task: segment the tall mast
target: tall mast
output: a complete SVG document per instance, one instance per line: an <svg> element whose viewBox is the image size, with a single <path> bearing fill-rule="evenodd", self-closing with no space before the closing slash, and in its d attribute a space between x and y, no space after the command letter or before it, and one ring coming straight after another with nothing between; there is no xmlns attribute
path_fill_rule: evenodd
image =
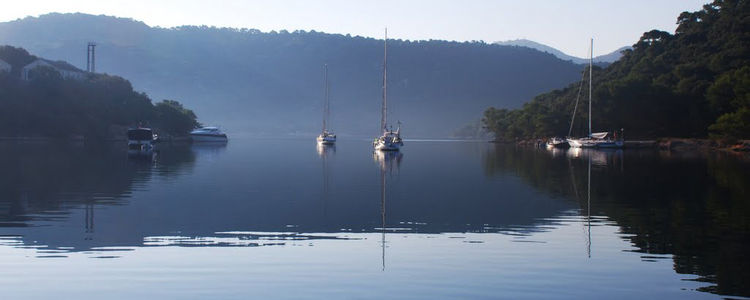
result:
<svg viewBox="0 0 750 300"><path fill-rule="evenodd" d="M384 132L386 130L387 114L387 28L385 28L384 51L383 75L383 88L381 120L381 128Z"/></svg>
<svg viewBox="0 0 750 300"><path fill-rule="evenodd" d="M589 137L591 137L591 100L592 102L591 93L591 88L594 84L590 81L593 77L594 67L594 40L595 39L591 38L591 48L589 48L589 51L591 51L589 55Z"/></svg>
<svg viewBox="0 0 750 300"><path fill-rule="evenodd" d="M329 116L329 90L327 76L327 64L324 64L324 99L323 120L323 131L325 132L327 129L327 120Z"/></svg>

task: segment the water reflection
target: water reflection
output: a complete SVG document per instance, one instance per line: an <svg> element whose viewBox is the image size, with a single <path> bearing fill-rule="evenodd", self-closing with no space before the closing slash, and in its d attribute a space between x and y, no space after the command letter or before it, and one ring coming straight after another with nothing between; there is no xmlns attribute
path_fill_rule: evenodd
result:
<svg viewBox="0 0 750 300"><path fill-rule="evenodd" d="M328 145L319 143L316 143L316 150L318 154L321 158L326 158L326 157L334 155L336 151L336 147L335 144Z"/></svg>
<svg viewBox="0 0 750 300"><path fill-rule="evenodd" d="M747 157L723 153L690 153L660 152L648 150L615 150L569 149L565 155L543 150L497 146L485 156L485 173L489 176L511 173L549 195L575 199L586 216L586 223L591 222L595 225L599 216L616 222L623 234L643 255L644 262L672 254L676 273L700 275L698 280L713 283L700 290L721 294L750 296L750 290L745 283L750 281L750 264L743 256L750 251L750 208L748 186L750 179L750 163ZM585 198L578 188L585 185L587 189ZM572 189L565 189L564 181L572 182ZM591 203L596 204L592 211Z"/></svg>
<svg viewBox="0 0 750 300"><path fill-rule="evenodd" d="M96 214L102 207L127 205L132 193L139 191L155 176L159 178L170 178L180 173L187 172L192 168L195 157L188 146L165 146L159 155L139 156L128 155L127 150L118 144L91 145L42 142L31 143L17 142L1 142L0 147L0 164L4 166L0 174L0 227L11 228L33 227L26 231L25 235L37 237L40 242L56 244L55 240L60 241L68 239L64 246L69 246L77 244L72 236L83 233L82 240L96 244ZM74 231L50 240L46 239L47 234L43 227L75 216L82 211L79 231Z"/></svg>
<svg viewBox="0 0 750 300"><path fill-rule="evenodd" d="M487 263L509 262L506 257L491 256L517 250L517 258L534 261L544 256L553 265L567 259L599 260L614 259L618 265L630 263L627 251L637 252L644 264L673 259L676 273L700 275L699 280L710 282L703 290L722 294L748 295L749 264L743 257L750 249L748 190L749 164L745 159L717 154L686 154L645 151L552 151L479 143L412 143L405 164L404 154L393 152L371 154L369 143L341 141L338 153L334 147L310 149L310 141L265 141L260 148L256 140L238 141L228 145L173 146L161 149L153 159L128 159L124 148L12 143L0 143L0 223L0 247L35 248L39 257L61 257L78 250L102 258L137 254L137 249L152 247L247 247L293 245L318 240L334 241L360 238L368 257L380 256L383 271L389 254L389 272L402 270L404 241L439 236L448 244L464 237L460 244L487 256ZM553 242L574 246L574 254L557 257ZM510 241L501 248L481 248L479 243L495 240ZM463 254L466 249L455 247L442 252ZM348 246L338 245L325 251L342 251ZM629 241L633 248L611 242ZM565 235L567 228L573 228L572 237ZM604 275L624 276L615 272Z"/></svg>
<svg viewBox="0 0 750 300"><path fill-rule="evenodd" d="M384 171L390 173L394 171L398 171L400 169L401 161L403 157L403 153L396 151L374 151L373 156L374 160L378 165L381 171Z"/></svg>
<svg viewBox="0 0 750 300"><path fill-rule="evenodd" d="M154 169L162 171L166 168L171 169L160 174L167 175L191 167L194 156L187 150L166 151L165 158L157 164L151 159L128 158L126 150L114 145L102 145L88 146L77 144L2 142L0 146L0 165L4 166L0 174L0 219L0 224L4 226L17 227L30 226L32 221L53 220L65 215L72 209L85 206L90 215L85 223L93 229L93 211L97 205L123 204L133 190L138 189L138 184L149 180Z"/></svg>
<svg viewBox="0 0 750 300"><path fill-rule="evenodd" d="M378 164L380 171L380 192L381 218L382 220L380 229L381 233L382 263L382 269L384 272L386 264L385 262L386 246L386 231L390 230L395 231L399 229L395 228L391 228L389 229L386 223L386 202L388 189L387 188L387 174L392 177L394 170L399 171L400 166L403 155L401 152L393 151L379 151L375 150L373 154L374 160Z"/></svg>

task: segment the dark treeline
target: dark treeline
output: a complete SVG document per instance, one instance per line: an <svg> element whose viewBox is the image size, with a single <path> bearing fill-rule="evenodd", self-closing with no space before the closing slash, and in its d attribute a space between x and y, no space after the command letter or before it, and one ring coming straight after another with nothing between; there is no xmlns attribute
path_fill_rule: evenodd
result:
<svg viewBox="0 0 750 300"><path fill-rule="evenodd" d="M183 26L172 28L150 27L136 20L81 14L50 14L0 24L0 42L23 47L42 56L69 61L78 65L85 65L85 44L90 41L97 42L97 69L128 78L135 85L157 99L175 97L201 115L201 121L222 126L233 132L247 131L256 134L315 134L320 128L323 98L323 64L328 64L331 96L331 127L338 134L369 135L378 133L382 89L383 39L308 31L281 31L263 32L251 29L220 28L204 26ZM488 106L519 107L526 100L540 93L564 86L578 79L579 65L559 59L550 54L524 47L494 45L482 42L416 41L388 39L389 120L401 120L408 136L447 136L467 124L473 124ZM390 28L389 32L398 36L399 28Z"/></svg>
<svg viewBox="0 0 750 300"><path fill-rule="evenodd" d="M162 134L173 136L185 135L193 128L198 125L195 114L176 101L168 100L153 104L150 98L143 93L134 91L130 82L120 77L103 74L88 73L83 79L65 79L60 73L49 67L39 67L33 70L30 81L22 80L20 76L22 67L37 59L24 49L7 46L0 46L0 58L13 66L11 72L0 72L0 136L9 137L53 137L64 138L80 136L90 139L105 139L124 135L125 127L141 125L154 127Z"/></svg>
<svg viewBox="0 0 750 300"><path fill-rule="evenodd" d="M696 12L683 12L677 20L678 27L675 34L654 30L645 33L631 50L626 50L620 60L603 69L593 67L593 131L604 131L625 128L629 137L689 137L750 138L750 2L738 0L717 0ZM581 81L562 89L539 95L519 109L513 110L490 108L484 112L484 125L500 139L509 140L567 135ZM572 136L587 135L588 109L588 74L585 74Z"/></svg>

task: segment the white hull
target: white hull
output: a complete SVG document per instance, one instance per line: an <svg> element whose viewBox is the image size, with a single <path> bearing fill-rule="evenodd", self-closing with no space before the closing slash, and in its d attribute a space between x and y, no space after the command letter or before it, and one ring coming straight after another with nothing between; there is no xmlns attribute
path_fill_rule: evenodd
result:
<svg viewBox="0 0 750 300"><path fill-rule="evenodd" d="M215 135L217 136L209 135L191 135L191 138L193 142L228 142L228 138L224 135Z"/></svg>
<svg viewBox="0 0 750 300"><path fill-rule="evenodd" d="M399 151L401 146L401 144L397 143L390 143L376 142L374 145L375 150L382 151Z"/></svg>
<svg viewBox="0 0 750 300"><path fill-rule="evenodd" d="M546 146L549 148L566 148L569 146L569 142L565 139L553 138L546 142Z"/></svg>
<svg viewBox="0 0 750 300"><path fill-rule="evenodd" d="M335 137L327 136L318 136L316 139L319 144L327 145L331 145L335 143L336 142L336 138Z"/></svg>
<svg viewBox="0 0 750 300"><path fill-rule="evenodd" d="M569 139L568 142L571 147L576 148L622 148L625 142L621 141L603 140L582 139Z"/></svg>

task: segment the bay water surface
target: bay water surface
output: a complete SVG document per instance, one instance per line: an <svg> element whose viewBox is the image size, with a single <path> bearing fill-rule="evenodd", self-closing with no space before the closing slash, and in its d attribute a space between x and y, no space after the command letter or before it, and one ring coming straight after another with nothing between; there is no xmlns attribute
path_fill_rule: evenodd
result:
<svg viewBox="0 0 750 300"><path fill-rule="evenodd" d="M318 147L312 139L261 139L237 138L224 145L159 145L158 154L129 157L122 144L89 145L47 142L0 141L0 287L3 299L87 299L180 298L241 299L256 298L363 299L386 298L423 299L459 298L488 299L746 299L750 294L750 161L746 156L724 153L687 153L646 150L547 150L469 141L408 140L400 153L373 153L369 140L341 138L335 147Z"/></svg>

